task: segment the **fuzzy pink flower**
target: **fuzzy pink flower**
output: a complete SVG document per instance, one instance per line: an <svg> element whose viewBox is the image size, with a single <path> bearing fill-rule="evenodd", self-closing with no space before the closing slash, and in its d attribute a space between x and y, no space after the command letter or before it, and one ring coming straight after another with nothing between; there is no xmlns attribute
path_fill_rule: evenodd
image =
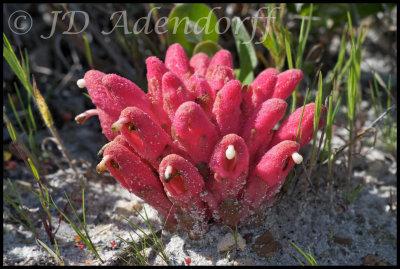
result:
<svg viewBox="0 0 400 269"><path fill-rule="evenodd" d="M196 53L190 60L190 65L194 70L194 72L201 76L205 77L207 72L207 69L210 63L210 59L207 54L203 53Z"/></svg>

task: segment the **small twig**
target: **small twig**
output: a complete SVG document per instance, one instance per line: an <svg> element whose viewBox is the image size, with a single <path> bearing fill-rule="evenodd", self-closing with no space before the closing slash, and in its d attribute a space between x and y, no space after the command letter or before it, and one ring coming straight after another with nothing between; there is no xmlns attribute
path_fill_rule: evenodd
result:
<svg viewBox="0 0 400 269"><path fill-rule="evenodd" d="M369 128L373 128L374 127L389 113L398 106L395 104L393 105L381 114L377 119L373 121L367 129Z"/></svg>
<svg viewBox="0 0 400 269"><path fill-rule="evenodd" d="M320 138L318 147L317 152L314 158L310 161L309 170L306 169L304 162L302 164L304 171L306 175L307 180L305 183L304 187L304 191L303 195L305 200L307 196L307 190L310 184L313 189L313 185L310 176L311 178L311 173L318 158L322 145L322 141L324 140L325 130L325 125L322 130L322 133ZM317 185L318 187L318 182Z"/></svg>
<svg viewBox="0 0 400 269"><path fill-rule="evenodd" d="M40 217L44 226L46 232L49 237L51 244L54 245L54 236L52 232L52 230L51 223L48 224L45 219L43 215L40 215Z"/></svg>
<svg viewBox="0 0 400 269"><path fill-rule="evenodd" d="M302 166L306 176L306 183L304 191L304 199L306 199L306 194L309 184L313 189L313 185L312 182L310 178L310 173L307 173L307 169L304 163L305 162L302 162ZM311 168L310 169L311 171Z"/></svg>
<svg viewBox="0 0 400 269"><path fill-rule="evenodd" d="M60 147L60 149L63 154L68 160L70 166L75 172L78 177L78 172L72 162L72 158L71 158L56 129L49 109L46 103L37 86L34 76L32 76L32 90L34 94L34 98L44 122L54 138L57 140Z"/></svg>
<svg viewBox="0 0 400 269"><path fill-rule="evenodd" d="M55 44L55 50L56 54L66 69L67 70L71 69L70 68L70 65L67 60L62 51L61 46L61 41L63 37L63 35L62 34L58 34L56 37Z"/></svg>

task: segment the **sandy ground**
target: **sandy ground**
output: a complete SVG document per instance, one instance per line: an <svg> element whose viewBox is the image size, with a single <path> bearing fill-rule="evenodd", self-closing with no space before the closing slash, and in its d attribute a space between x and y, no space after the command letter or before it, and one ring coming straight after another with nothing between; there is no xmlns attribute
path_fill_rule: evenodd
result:
<svg viewBox="0 0 400 269"><path fill-rule="evenodd" d="M191 258L191 265L299 265L294 255L307 265L306 259L288 242L293 242L307 253L309 249L319 265L397 264L397 160L392 160L389 155L378 149L365 146L362 151L368 153L356 157L354 161L352 183L353 188L365 184L351 205L347 203L344 193L345 178L344 169L340 169L343 156L337 158L333 200L333 209L329 215L329 199L326 184L322 184L317 193L310 189L304 201L302 189L305 180L303 176L295 188L291 188L278 205L266 210L266 218L257 225L243 226L238 229L240 236L245 243L244 250L237 249L218 251L218 244L222 244L223 238L231 232L225 227L213 226L205 237L197 241L190 240L180 229L172 233L162 229L163 221L155 210L114 182L113 178L101 177L94 173L86 174L85 197L87 222L90 235L106 265L126 265L124 261L118 258L126 246L118 237L131 241L129 232L137 243L138 238L133 229L120 215L125 216L148 232L147 226L135 211L138 202L143 205L156 232L162 230L161 236L170 265L185 265L184 258ZM35 243L32 233L10 219L4 212L14 212L3 202L3 265L24 265L57 264L44 248ZM75 245L75 233L69 224L62 220L56 236L62 258L67 265L101 264L86 246L83 250ZM64 191L71 197L80 215L81 181L76 179L72 170L68 169L64 172L60 170L46 176L50 192L59 207L66 205ZM37 187L32 180L23 180L12 179L21 194L22 201L31 213L32 220L40 234L40 240L51 246L37 213L40 207L39 200L30 192ZM149 248L146 252L149 258L149 265L161 265L166 263ZM327 172L323 168L320 175L320 182L326 182ZM10 194L10 188L3 178L3 190ZM53 210L53 223L58 224L58 214ZM341 145L343 141L335 139L336 145ZM22 178L26 177L28 171L20 173ZM337 133L345 134L345 130L338 129ZM74 216L69 209L69 216ZM110 246L115 241L115 247Z"/></svg>

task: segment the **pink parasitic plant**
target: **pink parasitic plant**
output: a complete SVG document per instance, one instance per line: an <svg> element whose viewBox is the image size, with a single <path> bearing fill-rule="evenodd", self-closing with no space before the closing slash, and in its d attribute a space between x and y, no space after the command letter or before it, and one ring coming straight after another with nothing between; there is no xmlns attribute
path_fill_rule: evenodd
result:
<svg viewBox="0 0 400 269"><path fill-rule="evenodd" d="M99 173L108 170L119 183L159 211L171 224L179 224L188 234L191 239L197 239L206 233L212 223L234 226L245 223L249 216L271 205L280 189L288 173L295 164L301 164L303 157L297 152L312 139L315 104L311 103L299 108L290 115L274 131L274 126L284 117L287 106L285 99L290 96L303 77L302 70L293 69L280 73L275 68L269 68L260 73L251 84L244 86L235 78L231 53L226 50L220 50L211 59L204 53L197 53L189 60L181 45L173 44L168 48L164 63L156 57L146 59L148 87L148 94L144 93L136 84L115 74L105 74L96 70L90 70L77 83L80 88L86 87L96 108L86 111L75 118L81 125L89 116L98 115L103 133L110 142L102 148L103 158L96 168ZM300 142L295 142L301 119ZM322 118L319 127L323 125Z"/></svg>

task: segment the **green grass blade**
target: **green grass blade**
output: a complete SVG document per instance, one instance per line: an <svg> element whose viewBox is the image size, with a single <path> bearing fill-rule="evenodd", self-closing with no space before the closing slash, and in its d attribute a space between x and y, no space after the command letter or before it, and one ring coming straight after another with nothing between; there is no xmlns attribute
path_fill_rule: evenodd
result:
<svg viewBox="0 0 400 269"><path fill-rule="evenodd" d="M301 64L300 62L302 58L301 50L304 36L303 37L304 27L305 19L303 16L300 29L300 31L298 45L297 50L296 67L299 66L301 66Z"/></svg>
<svg viewBox="0 0 400 269"><path fill-rule="evenodd" d="M305 48L308 38L309 33L311 26L312 20L313 4L311 4L310 7L310 12L308 18L306 29L304 34L303 36L304 29L304 25L305 19L303 16L300 30L299 40L299 43L297 49L296 67L297 69L301 69L302 65L302 60Z"/></svg>
<svg viewBox="0 0 400 269"><path fill-rule="evenodd" d="M32 172L34 176L37 181L40 181L39 176L39 175L36 168L32 162L30 158L28 158L28 162L31 168Z"/></svg>
<svg viewBox="0 0 400 269"><path fill-rule="evenodd" d="M16 142L16 134L12 124L9 120L7 116L6 116L4 112L3 113L3 118L6 122L6 126L8 130L9 134L11 138L14 143Z"/></svg>
<svg viewBox="0 0 400 269"><path fill-rule="evenodd" d="M232 20L232 32L235 39L236 48L239 56L240 67L240 71L238 79L241 81L243 85L252 83L254 76L253 70L257 67L258 61L255 51L254 47L250 39L250 37L243 23L239 17L234 17Z"/></svg>
<svg viewBox="0 0 400 269"><path fill-rule="evenodd" d="M31 150L33 156L34 154L36 158L35 151L36 153L36 147L34 138L32 132L30 132L28 136L28 145L30 150Z"/></svg>
<svg viewBox="0 0 400 269"><path fill-rule="evenodd" d="M18 78L24 86L28 91L31 91L31 86L30 88L27 82L27 78L23 68L22 67L9 42L5 34L3 32L3 56L6 60L15 74L16 74Z"/></svg>
<svg viewBox="0 0 400 269"><path fill-rule="evenodd" d="M85 93L82 94L91 100L91 98L89 94Z"/></svg>
<svg viewBox="0 0 400 269"><path fill-rule="evenodd" d="M66 192L64 190L64 194L70 206L73 211L73 212L76 217L81 228L83 228L83 226L78 214L77 213L73 205L68 196Z"/></svg>
<svg viewBox="0 0 400 269"><path fill-rule="evenodd" d="M134 251L134 253L131 253L134 255L135 259L138 259L139 261L139 265L145 265L147 264L145 260L146 259L145 254L143 255L140 251L130 232L129 233L129 234L133 243L134 244L132 244L126 240L121 237L117 235L117 237L131 247ZM143 246L142 244L142 248L143 252L145 252ZM127 260L126 263L128 263Z"/></svg>
<svg viewBox="0 0 400 269"><path fill-rule="evenodd" d="M13 192L17 199L19 205L22 205L22 203L18 194L16 191L16 190L10 179L8 177L8 180L9 184L12 189ZM8 194L3 192L3 195L7 195ZM24 212L21 214L25 215Z"/></svg>
<svg viewBox="0 0 400 269"><path fill-rule="evenodd" d="M88 62L90 67L93 68L93 63L92 56L90 48L86 35L83 35L83 38L85 46L85 51Z"/></svg>
<svg viewBox="0 0 400 269"><path fill-rule="evenodd" d="M18 213L20 213L23 218L26 219L27 217L25 213L21 208L21 207L17 205L7 193L3 193L3 197L14 209L18 211ZM27 228L30 229L26 224L22 224ZM16 219L15 216L14 218Z"/></svg>
<svg viewBox="0 0 400 269"><path fill-rule="evenodd" d="M64 264L60 257L51 249L44 243L41 240L37 239L36 239L39 244L46 249L47 252L57 260L60 264L61 265L63 265Z"/></svg>
<svg viewBox="0 0 400 269"><path fill-rule="evenodd" d="M162 258L167 262L168 259L164 251L164 247L161 241L157 236L152 227L149 220L146 209L144 207L145 217L144 219L150 230L152 235L152 239L158 250L157 254L158 253L159 254L161 253L160 257ZM137 213L142 216L140 213L140 212Z"/></svg>
<svg viewBox="0 0 400 269"><path fill-rule="evenodd" d="M317 265L318 265L316 261L312 255L310 248L308 248L309 252L309 254L308 255L313 262L312 265L316 266Z"/></svg>
<svg viewBox="0 0 400 269"><path fill-rule="evenodd" d="M36 230L34 226L35 225L33 225L23 209L23 205L19 196L14 186L9 178L8 179L9 185L10 185L15 197L16 197L18 204L18 205L15 203L7 193L3 192L3 198L5 198L21 215L25 220L28 223L29 227L26 224L22 223L27 229L32 231L36 238L37 234ZM10 215L9 215L9 216L13 217Z"/></svg>
<svg viewBox="0 0 400 269"><path fill-rule="evenodd" d="M383 109L382 100L380 93L378 84L377 79L378 81L378 75L377 77L376 72L373 72L374 76L373 77L373 81L375 92L376 97L379 108L379 113L383 113Z"/></svg>
<svg viewBox="0 0 400 269"><path fill-rule="evenodd" d="M285 34L284 38L285 42L286 53L289 69L293 69L293 65L292 56L291 47L288 39Z"/></svg>
<svg viewBox="0 0 400 269"><path fill-rule="evenodd" d="M85 229L86 229L87 225L86 223L85 210L85 204L84 189L85 182L84 181L84 176L82 179L82 209L83 221Z"/></svg>
<svg viewBox="0 0 400 269"><path fill-rule="evenodd" d="M342 100L342 96L344 95L340 95L336 103L334 111L333 110L332 121L334 121L336 117L336 116Z"/></svg>
<svg viewBox="0 0 400 269"><path fill-rule="evenodd" d="M313 144L313 149L314 151L314 146L317 134L319 123L321 115L322 107L322 88L323 90L322 83L322 75L321 71L319 72L318 89L317 94L315 100L315 104L314 123Z"/></svg>
<svg viewBox="0 0 400 269"><path fill-rule="evenodd" d="M151 232L151 237L137 225L125 217L121 216L129 223L142 233L144 236L152 241L152 243L150 246L167 264L168 262L168 258L165 252L164 246L155 233L153 228L152 227L148 218L146 210L144 208L145 213L145 217L139 212L137 212L139 215L145 222L149 228ZM135 230L134 232L140 237L140 236Z"/></svg>
<svg viewBox="0 0 400 269"><path fill-rule="evenodd" d="M60 257L60 265L63 266L65 265L62 259L61 260L61 256L58 245L56 238L54 238L55 247L57 252L57 256Z"/></svg>
<svg viewBox="0 0 400 269"><path fill-rule="evenodd" d="M304 257L308 260L311 265L314 265L313 260L299 248L296 244L291 241L289 241Z"/></svg>
<svg viewBox="0 0 400 269"><path fill-rule="evenodd" d="M17 96L18 96L19 103L21 104L21 105L24 111L25 111L25 106L23 100L22 102L22 98L20 94L19 88L16 82L13 83Z"/></svg>
<svg viewBox="0 0 400 269"><path fill-rule="evenodd" d="M11 96L9 92L8 95L9 102L10 104L14 115L16 119L19 126L25 135L27 135L27 133L25 127L23 125L17 112Z"/></svg>
<svg viewBox="0 0 400 269"><path fill-rule="evenodd" d="M99 255L97 251L94 247L91 242L79 229L74 223L55 203L51 198L51 203L50 201L46 201L47 204L52 207L56 209L64 218L71 226L73 229L85 243L95 256L103 263L105 263L104 262ZM70 205L73 210L75 215L76 215L81 226L82 226L79 218L67 194L65 192L65 194ZM39 194L33 192L35 195L39 197Z"/></svg>
<svg viewBox="0 0 400 269"><path fill-rule="evenodd" d="M28 108L29 118L35 132L36 134L37 132L37 128L34 117L33 118L32 108L31 110L31 106L29 103Z"/></svg>
<svg viewBox="0 0 400 269"><path fill-rule="evenodd" d="M25 70L28 78L29 76L30 78L30 70L29 59L27 49L24 50L25 57L25 61L26 65L25 66Z"/></svg>
<svg viewBox="0 0 400 269"><path fill-rule="evenodd" d="M19 219L13 216L7 212L3 212L5 213L12 219L17 222L23 226L28 230L31 230L31 228L29 227Z"/></svg>
<svg viewBox="0 0 400 269"><path fill-rule="evenodd" d="M299 142L301 139L301 135L300 131L301 129L301 125L303 117L305 106L307 102L309 90L309 87L306 92L306 96L304 100L303 109L302 107L302 112L299 124L297 131L296 138L296 142Z"/></svg>
<svg viewBox="0 0 400 269"><path fill-rule="evenodd" d="M350 12L347 12L348 23L349 27L351 40L353 47L355 46L354 36L353 32L354 34L353 30L351 17Z"/></svg>
<svg viewBox="0 0 400 269"><path fill-rule="evenodd" d="M32 128L31 121L29 119L29 115L21 96L19 88L16 82L13 83L17 95L18 97L19 103L20 103L25 115L27 126L27 130L31 130Z"/></svg>

